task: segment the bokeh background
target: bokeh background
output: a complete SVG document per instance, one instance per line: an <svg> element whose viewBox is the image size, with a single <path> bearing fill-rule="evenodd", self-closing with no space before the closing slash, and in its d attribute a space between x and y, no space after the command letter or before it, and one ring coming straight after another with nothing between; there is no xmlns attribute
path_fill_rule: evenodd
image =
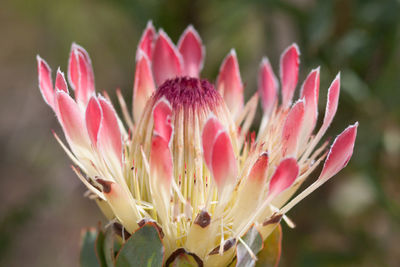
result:
<svg viewBox="0 0 400 267"><path fill-rule="evenodd" d="M83 197L85 189L70 169L70 162L51 134L50 128L60 133L60 128L52 112L43 102L37 86L36 54L41 54L55 70L59 66L66 71L70 44L75 41L84 46L91 55L94 66L97 90L107 90L113 97L116 88L120 87L127 98L131 99L136 45L147 22L151 18L156 27L163 27L175 43L188 24L193 24L200 33L207 48L205 67L202 76L214 82L221 61L231 48L236 48L248 98L256 89L257 68L262 57L267 54L277 72L280 52L293 41L299 44L301 51L300 83L312 68L321 66L320 114L323 114L328 86L339 70L342 75L342 89L338 114L327 135L333 136L358 119L360 125L354 156L347 168L288 214L298 224L294 231L284 225L283 248L281 266L399 266L400 260L400 19L400 0L346 0L326 1L308 0L264 1L156 0L75 0L65 1L43 0L2 0L0 4L0 172L0 266L78 266L80 231L83 227L97 225L103 218L94 203Z"/></svg>

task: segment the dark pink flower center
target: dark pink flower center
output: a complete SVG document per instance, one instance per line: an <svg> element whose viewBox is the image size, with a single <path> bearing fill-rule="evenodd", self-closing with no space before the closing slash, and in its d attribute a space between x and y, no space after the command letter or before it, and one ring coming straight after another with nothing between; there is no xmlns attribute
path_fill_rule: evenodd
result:
<svg viewBox="0 0 400 267"><path fill-rule="evenodd" d="M215 89L213 85L205 79L201 79L188 77L179 77L167 80L160 86L155 95L155 100L165 97L171 104L173 109L176 109L182 107L186 108L191 107L202 107L206 106L212 109L218 104L222 102L222 98L220 95Z"/></svg>

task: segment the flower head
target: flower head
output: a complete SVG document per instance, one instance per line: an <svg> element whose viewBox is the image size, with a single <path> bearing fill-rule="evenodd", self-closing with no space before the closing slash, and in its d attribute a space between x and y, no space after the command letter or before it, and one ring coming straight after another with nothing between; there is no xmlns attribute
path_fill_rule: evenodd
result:
<svg viewBox="0 0 400 267"><path fill-rule="evenodd" d="M329 89L325 115L321 126L317 129L320 68L312 70L301 86L299 100L293 102L295 90L298 86L299 50L295 44L288 47L281 56L279 82L267 58L262 59L258 76L258 91L245 104L237 55L233 49L223 61L215 84L199 78L203 65L205 50L199 35L191 25L185 30L176 47L163 30L156 32L150 22L142 35L137 51L132 114L128 110L120 92L117 93L125 124L118 116L107 95L96 94L91 60L85 49L72 43L68 68L69 85L74 91L74 99L70 94L64 74L58 69L54 87L50 68L44 60L38 56L39 87L45 101L55 112L64 132L69 148L55 135L74 164L74 170L107 217L120 223L130 233L134 232L143 221L153 220L161 227L167 257L179 248L193 253L206 264L213 262L228 264L234 255L234 247L252 225L266 238L290 209L305 197L345 167L352 155L358 124L351 125L336 138L327 152L327 141L318 146L337 111L340 88L340 74L334 79ZM303 191L295 195L302 183L325 158L320 177ZM249 130L254 118L259 97L263 108L262 120L256 135Z"/></svg>

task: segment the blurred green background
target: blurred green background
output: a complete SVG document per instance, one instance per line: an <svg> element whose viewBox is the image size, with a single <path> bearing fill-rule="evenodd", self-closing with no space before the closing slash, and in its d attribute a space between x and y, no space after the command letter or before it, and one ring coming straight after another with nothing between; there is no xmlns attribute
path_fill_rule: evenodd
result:
<svg viewBox="0 0 400 267"><path fill-rule="evenodd" d="M94 203L83 197L85 189L69 168L70 162L51 134L50 128L60 133L60 128L52 112L43 102L37 86L36 54L40 54L55 69L59 66L65 71L71 42L76 41L89 51L94 65L97 90L107 90L114 98L114 90L119 87L130 100L132 93L134 59L137 43L148 20L152 19L156 27L162 27L175 43L188 24L193 24L202 36L207 52L203 76L214 82L221 61L231 48L236 48L247 97L256 90L257 69L263 55L268 55L277 73L280 52L290 44L297 41L301 51L300 83L312 68L321 66L320 114L323 114L328 86L339 70L342 75L342 89L338 114L327 135L334 136L358 119L360 125L354 156L347 168L288 214L298 226L293 231L284 224L283 247L281 266L399 266L400 260L400 0L339 0L333 1L297 0L275 1L249 0L245 1L177 0L168 1L138 0L77 0L65 1L43 0L3 0L0 4L0 78L1 82L0 99L0 171L0 266L78 266L80 229L87 226L94 226L103 218Z"/></svg>

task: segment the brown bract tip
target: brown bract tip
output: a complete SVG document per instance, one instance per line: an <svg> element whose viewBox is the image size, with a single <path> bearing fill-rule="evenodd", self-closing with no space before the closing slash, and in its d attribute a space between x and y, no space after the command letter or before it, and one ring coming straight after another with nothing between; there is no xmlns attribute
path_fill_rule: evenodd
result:
<svg viewBox="0 0 400 267"><path fill-rule="evenodd" d="M110 181L105 180L100 178L97 178L96 181L97 182L101 185L102 185L102 192L107 194L111 192L111 186L112 182Z"/></svg>
<svg viewBox="0 0 400 267"><path fill-rule="evenodd" d="M194 223L195 224L196 224L203 228L207 227L210 224L211 218L210 214L207 211L203 210L196 216Z"/></svg>
<svg viewBox="0 0 400 267"><path fill-rule="evenodd" d="M225 252L235 245L236 244L236 240L235 238L231 238L231 239L226 240L223 246L223 252ZM220 247L221 246L218 246L212 250L209 254L210 255L214 255L219 253Z"/></svg>
<svg viewBox="0 0 400 267"><path fill-rule="evenodd" d="M282 214L278 214L274 213L271 217L271 218L265 221L264 221L262 225L265 226L270 224L274 224L279 223L282 218L283 215Z"/></svg>

